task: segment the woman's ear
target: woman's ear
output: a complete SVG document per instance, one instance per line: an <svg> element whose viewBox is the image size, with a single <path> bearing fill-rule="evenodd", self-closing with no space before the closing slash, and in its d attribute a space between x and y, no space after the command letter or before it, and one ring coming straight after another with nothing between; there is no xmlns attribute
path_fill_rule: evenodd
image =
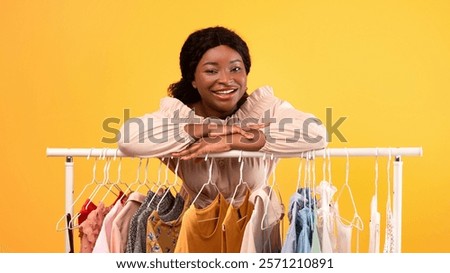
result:
<svg viewBox="0 0 450 273"><path fill-rule="evenodd" d="M196 81L192 81L192 85L194 89L197 89L195 82Z"/></svg>

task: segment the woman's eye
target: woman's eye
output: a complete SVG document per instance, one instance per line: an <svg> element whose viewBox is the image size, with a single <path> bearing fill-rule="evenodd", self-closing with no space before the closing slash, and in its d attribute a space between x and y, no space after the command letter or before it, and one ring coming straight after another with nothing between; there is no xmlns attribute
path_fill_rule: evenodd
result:
<svg viewBox="0 0 450 273"><path fill-rule="evenodd" d="M214 74L218 72L215 70L209 69L204 71L208 74Z"/></svg>
<svg viewBox="0 0 450 273"><path fill-rule="evenodd" d="M233 72L237 72L241 71L241 68L239 67L235 67L230 70Z"/></svg>

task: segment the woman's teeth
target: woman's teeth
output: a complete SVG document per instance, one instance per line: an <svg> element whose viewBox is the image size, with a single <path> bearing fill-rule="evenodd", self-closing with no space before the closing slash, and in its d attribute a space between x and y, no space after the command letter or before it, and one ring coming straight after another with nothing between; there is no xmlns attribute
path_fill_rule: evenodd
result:
<svg viewBox="0 0 450 273"><path fill-rule="evenodd" d="M228 94L233 92L234 91L236 90L232 89L230 90L216 91L215 92L215 93L220 94Z"/></svg>

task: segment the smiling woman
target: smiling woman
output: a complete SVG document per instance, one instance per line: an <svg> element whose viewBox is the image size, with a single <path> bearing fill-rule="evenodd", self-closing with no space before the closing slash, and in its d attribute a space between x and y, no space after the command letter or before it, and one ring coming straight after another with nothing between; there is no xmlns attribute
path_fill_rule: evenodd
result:
<svg viewBox="0 0 450 273"><path fill-rule="evenodd" d="M192 205L185 213L176 249L177 252L221 252L221 229L215 227L225 218L226 206L232 201L233 207L250 208L250 195L267 196L265 185L268 176L278 160L265 160L261 158L227 158L209 162L195 160L197 156L232 150L259 151L270 153L302 152L326 147L326 134L324 126L314 115L295 110L291 104L274 96L271 86L264 86L254 91L249 95L247 91L247 78L251 65L249 50L246 43L235 32L223 27L212 27L197 31L191 34L183 45L180 55L181 80L169 86L169 97L161 99L160 110L141 117L129 120L122 126L119 147L123 153L132 156L142 156L161 157L169 154L182 160L172 159L165 162L183 181L182 187L187 193L190 199L187 203ZM283 210L275 195L270 196L274 211L280 212ZM276 242L273 249L256 249L262 251L279 252ZM197 238L195 245L191 245L187 240L193 236ZM275 226L284 213L273 217ZM207 219L203 222L196 218L205 213ZM248 187L238 187L244 180ZM240 215L245 218L246 212L240 211ZM201 228L196 226L199 222L203 223Z"/></svg>

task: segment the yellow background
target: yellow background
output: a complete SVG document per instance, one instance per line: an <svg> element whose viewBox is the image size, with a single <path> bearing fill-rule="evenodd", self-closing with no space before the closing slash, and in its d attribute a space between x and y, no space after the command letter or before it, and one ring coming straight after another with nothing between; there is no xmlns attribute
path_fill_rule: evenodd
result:
<svg viewBox="0 0 450 273"><path fill-rule="evenodd" d="M46 158L46 147L116 147L101 141L103 137L113 137L101 127L104 120L113 116L123 121L123 109L130 109L132 117L156 110L169 84L179 79L178 56L182 44L189 33L203 27L221 25L234 29L247 41L251 50L253 64L249 79L249 91L265 84L273 86L277 96L289 101L296 107L326 120L326 108L333 108L332 124L340 117L348 117L339 128L348 142L342 142L333 135L329 147L368 147L423 146L424 157L404 157L403 224L403 252L450 252L449 187L450 174L448 168L450 125L448 110L450 99L450 1L381 0L373 1L233 1L22 1L2 0L0 4L0 167L1 171L0 208L0 252L64 252L64 232L56 232L55 225L64 212L64 158ZM367 251L369 203L374 190L374 158L351 158L350 183L358 210L365 223L365 230L360 236L360 252ZM276 172L285 203L295 188L298 160L285 160ZM91 180L93 159L75 158L76 194ZM386 158L380 158L380 210L384 216L386 178ZM333 181L339 188L344 179L344 160L336 158L333 162ZM124 179L133 180L136 167L124 170ZM347 210L345 217L352 217L352 210ZM318 180L322 177L318 160ZM100 161L98 177L102 177ZM120 128L118 122L110 127Z"/></svg>

